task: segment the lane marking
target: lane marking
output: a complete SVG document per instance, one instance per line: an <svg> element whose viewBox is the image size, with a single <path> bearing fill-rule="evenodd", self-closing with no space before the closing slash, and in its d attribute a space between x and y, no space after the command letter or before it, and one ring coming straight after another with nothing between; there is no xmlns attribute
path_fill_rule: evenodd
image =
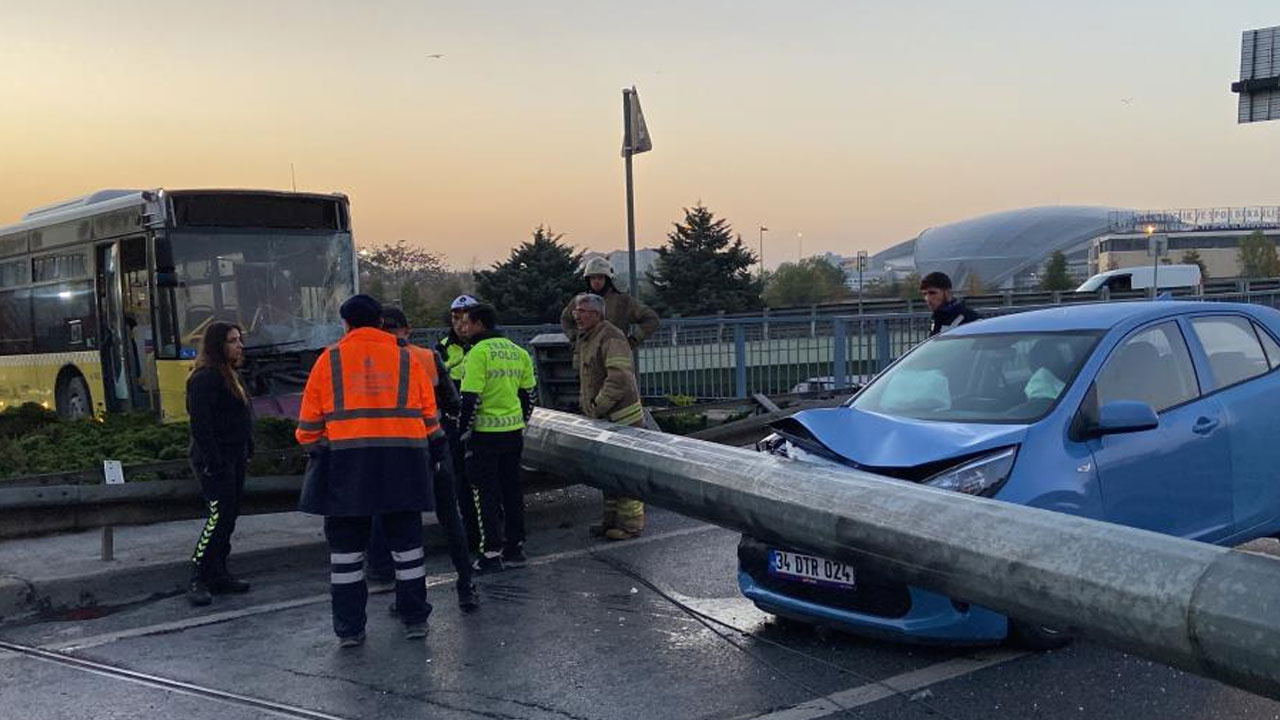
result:
<svg viewBox="0 0 1280 720"><path fill-rule="evenodd" d="M978 652L971 656L956 658L884 679L847 689L788 708L760 715L750 716L756 720L816 720L899 695L906 697L911 692L945 681L958 678L990 667L1033 654L1027 651L1013 650L991 650Z"/></svg>
<svg viewBox="0 0 1280 720"><path fill-rule="evenodd" d="M38 649L56 652L71 652L98 647L127 639L177 632L236 620L248 617L329 602L331 594L326 593L188 618L91 636L40 645ZM713 525L700 525L659 534L643 536L620 543L613 543L531 557L528 566L539 566L653 543L723 529ZM426 583L429 588L454 582L456 575L451 571L427 576Z"/></svg>

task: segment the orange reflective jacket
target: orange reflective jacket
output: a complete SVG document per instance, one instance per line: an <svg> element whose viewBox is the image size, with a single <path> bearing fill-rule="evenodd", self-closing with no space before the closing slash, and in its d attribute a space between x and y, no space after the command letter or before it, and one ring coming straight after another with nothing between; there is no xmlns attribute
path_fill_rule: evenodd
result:
<svg viewBox="0 0 1280 720"><path fill-rule="evenodd" d="M425 371L428 383L432 393L433 403L435 400L435 389L438 385L438 374L434 351L411 344L406 344L413 356ZM442 432L439 422L439 413L438 408L434 417L426 419L428 436L433 437Z"/></svg>
<svg viewBox="0 0 1280 720"><path fill-rule="evenodd" d="M357 328L323 353L312 368L303 396L296 437L303 446L323 445L334 451L365 448L426 447L429 438L441 434L433 387L426 368L409 348L398 346L394 336L374 328Z"/></svg>

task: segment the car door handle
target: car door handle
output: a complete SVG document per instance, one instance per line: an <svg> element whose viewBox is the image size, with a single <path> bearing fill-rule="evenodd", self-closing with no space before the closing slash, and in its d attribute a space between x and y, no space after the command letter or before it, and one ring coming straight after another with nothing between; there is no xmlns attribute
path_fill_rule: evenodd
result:
<svg viewBox="0 0 1280 720"><path fill-rule="evenodd" d="M1220 424L1219 420L1207 417L1199 417L1196 421L1192 429L1194 433L1198 434L1205 435L1213 431Z"/></svg>

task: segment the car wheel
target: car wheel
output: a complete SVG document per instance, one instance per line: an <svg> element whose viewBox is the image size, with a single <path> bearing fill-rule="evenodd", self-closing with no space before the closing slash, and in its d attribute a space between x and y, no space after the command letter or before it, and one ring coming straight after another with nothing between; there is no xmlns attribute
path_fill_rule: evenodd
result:
<svg viewBox="0 0 1280 720"><path fill-rule="evenodd" d="M1050 650L1062 648L1072 643L1075 637L1074 633L1071 629L1046 626L1038 623L1016 620L1011 620L1011 637L1016 644L1022 647L1033 650Z"/></svg>
<svg viewBox="0 0 1280 720"><path fill-rule="evenodd" d="M64 383L57 397L57 407L58 413L63 419L70 420L84 419L90 416L92 412L92 405L88 387L83 378L76 374Z"/></svg>

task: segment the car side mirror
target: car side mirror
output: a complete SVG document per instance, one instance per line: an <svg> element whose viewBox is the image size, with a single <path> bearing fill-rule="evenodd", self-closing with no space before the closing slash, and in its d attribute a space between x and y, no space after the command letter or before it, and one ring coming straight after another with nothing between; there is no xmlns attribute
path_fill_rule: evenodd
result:
<svg viewBox="0 0 1280 720"><path fill-rule="evenodd" d="M1098 412L1098 418L1092 433L1099 436L1104 435L1140 432L1157 428L1159 423L1158 417L1152 407L1146 403L1137 401L1114 401L1102 405Z"/></svg>

